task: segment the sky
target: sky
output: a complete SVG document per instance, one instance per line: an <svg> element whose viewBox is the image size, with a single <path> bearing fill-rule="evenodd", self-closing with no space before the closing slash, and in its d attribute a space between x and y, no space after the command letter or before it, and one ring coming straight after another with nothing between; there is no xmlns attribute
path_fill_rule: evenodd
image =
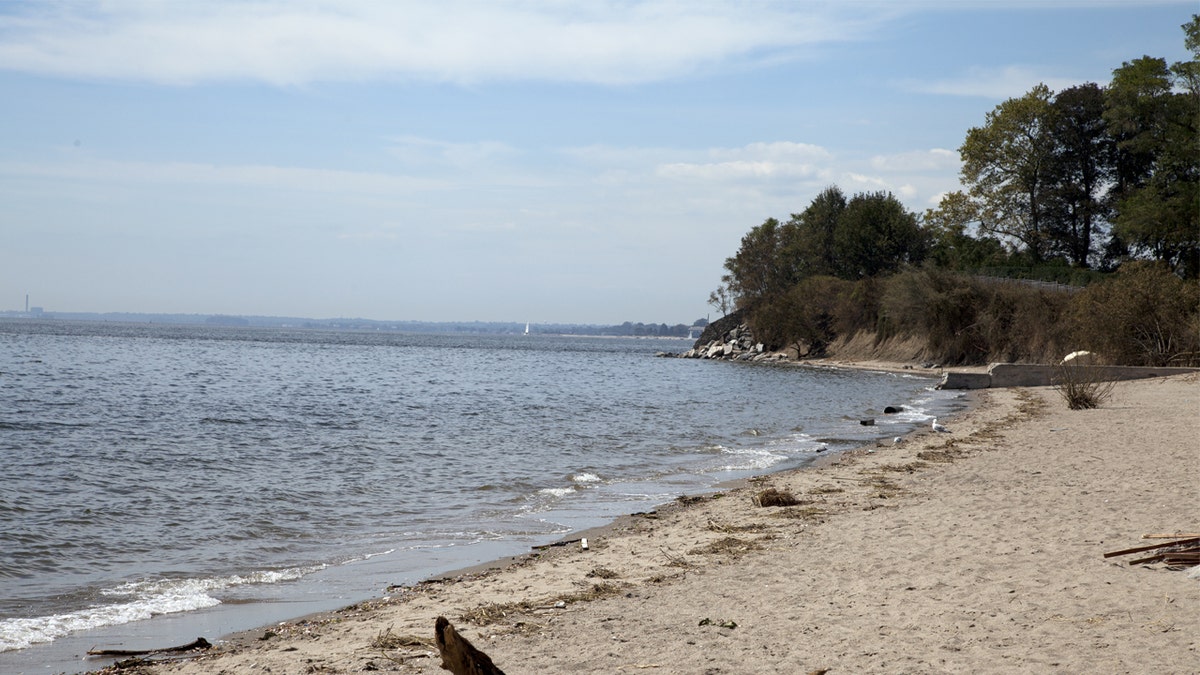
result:
<svg viewBox="0 0 1200 675"><path fill-rule="evenodd" d="M1043 82L1055 90L1088 82L1107 83L1121 63L1147 55L1178 61L1188 58L1180 26L1200 9L1194 1L972 0L715 1L695 0L399 0L0 0L0 310L23 310L26 299L49 312L139 312L407 320L614 324L626 321L675 324L718 315L706 302L744 234L768 218L787 219L832 184L848 195L887 190L918 214L959 186L958 146L996 105Z"/></svg>

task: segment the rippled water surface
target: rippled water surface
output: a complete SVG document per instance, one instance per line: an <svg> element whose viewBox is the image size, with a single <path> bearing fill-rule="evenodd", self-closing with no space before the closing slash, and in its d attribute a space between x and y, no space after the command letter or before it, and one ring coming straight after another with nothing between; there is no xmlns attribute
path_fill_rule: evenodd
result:
<svg viewBox="0 0 1200 675"><path fill-rule="evenodd" d="M953 404L946 394L929 391L930 380L889 375L654 358L655 352L687 349L682 341L524 336L455 336L0 320L0 651L22 648L83 629L208 608L260 587L301 588L309 574L385 554L397 566L429 549L483 541L546 540L598 518L638 510L728 478L804 463L821 447L836 449L901 432ZM908 410L867 428L857 422L899 402Z"/></svg>

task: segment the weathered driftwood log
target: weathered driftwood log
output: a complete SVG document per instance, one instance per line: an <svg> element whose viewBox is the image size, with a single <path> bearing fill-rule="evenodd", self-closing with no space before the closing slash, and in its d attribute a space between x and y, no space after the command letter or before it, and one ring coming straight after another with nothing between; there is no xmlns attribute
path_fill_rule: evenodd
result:
<svg viewBox="0 0 1200 675"><path fill-rule="evenodd" d="M144 650L132 650L112 649L88 650L86 655L97 656L111 656L116 657L139 656L157 654L186 652L196 650L208 649L212 646L204 637L200 637L191 643L174 647L163 648Z"/></svg>
<svg viewBox="0 0 1200 675"><path fill-rule="evenodd" d="M502 671L494 665L491 659L483 652L474 647L467 639L459 635L447 619L439 616L435 622L435 640L442 659L441 668L450 671L455 675L504 675Z"/></svg>

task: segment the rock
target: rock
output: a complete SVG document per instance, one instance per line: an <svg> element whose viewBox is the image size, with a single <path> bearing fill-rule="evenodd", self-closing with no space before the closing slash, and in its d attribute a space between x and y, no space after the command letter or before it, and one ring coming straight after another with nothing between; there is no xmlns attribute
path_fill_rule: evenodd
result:
<svg viewBox="0 0 1200 675"><path fill-rule="evenodd" d="M902 406L887 406L884 410L884 414L894 414L902 412L904 410Z"/></svg>
<svg viewBox="0 0 1200 675"><path fill-rule="evenodd" d="M865 420L860 420L860 424L863 426L874 426L875 424L875 420L873 419L863 419Z"/></svg>

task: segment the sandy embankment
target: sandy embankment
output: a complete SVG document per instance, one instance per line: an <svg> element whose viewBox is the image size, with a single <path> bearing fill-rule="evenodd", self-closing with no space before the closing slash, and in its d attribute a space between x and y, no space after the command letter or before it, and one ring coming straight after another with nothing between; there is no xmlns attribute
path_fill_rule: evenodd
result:
<svg viewBox="0 0 1200 675"><path fill-rule="evenodd" d="M1052 389L988 390L981 405L951 422L951 434L917 433L906 442L853 453L823 468L767 476L750 486L624 521L590 539L590 550L571 545L513 562L502 571L425 585L321 619L270 627L223 645L215 655L152 669L157 673L442 673L431 640L435 616L444 615L507 673L624 672L701 673L1027 672L1188 673L1200 671L1200 580L1178 571L1128 566L1126 558L1103 559L1102 553L1144 544L1141 534L1200 529L1200 376L1121 383L1099 411L1069 411ZM751 497L766 486L789 491L805 503L787 508L758 508Z"/></svg>

